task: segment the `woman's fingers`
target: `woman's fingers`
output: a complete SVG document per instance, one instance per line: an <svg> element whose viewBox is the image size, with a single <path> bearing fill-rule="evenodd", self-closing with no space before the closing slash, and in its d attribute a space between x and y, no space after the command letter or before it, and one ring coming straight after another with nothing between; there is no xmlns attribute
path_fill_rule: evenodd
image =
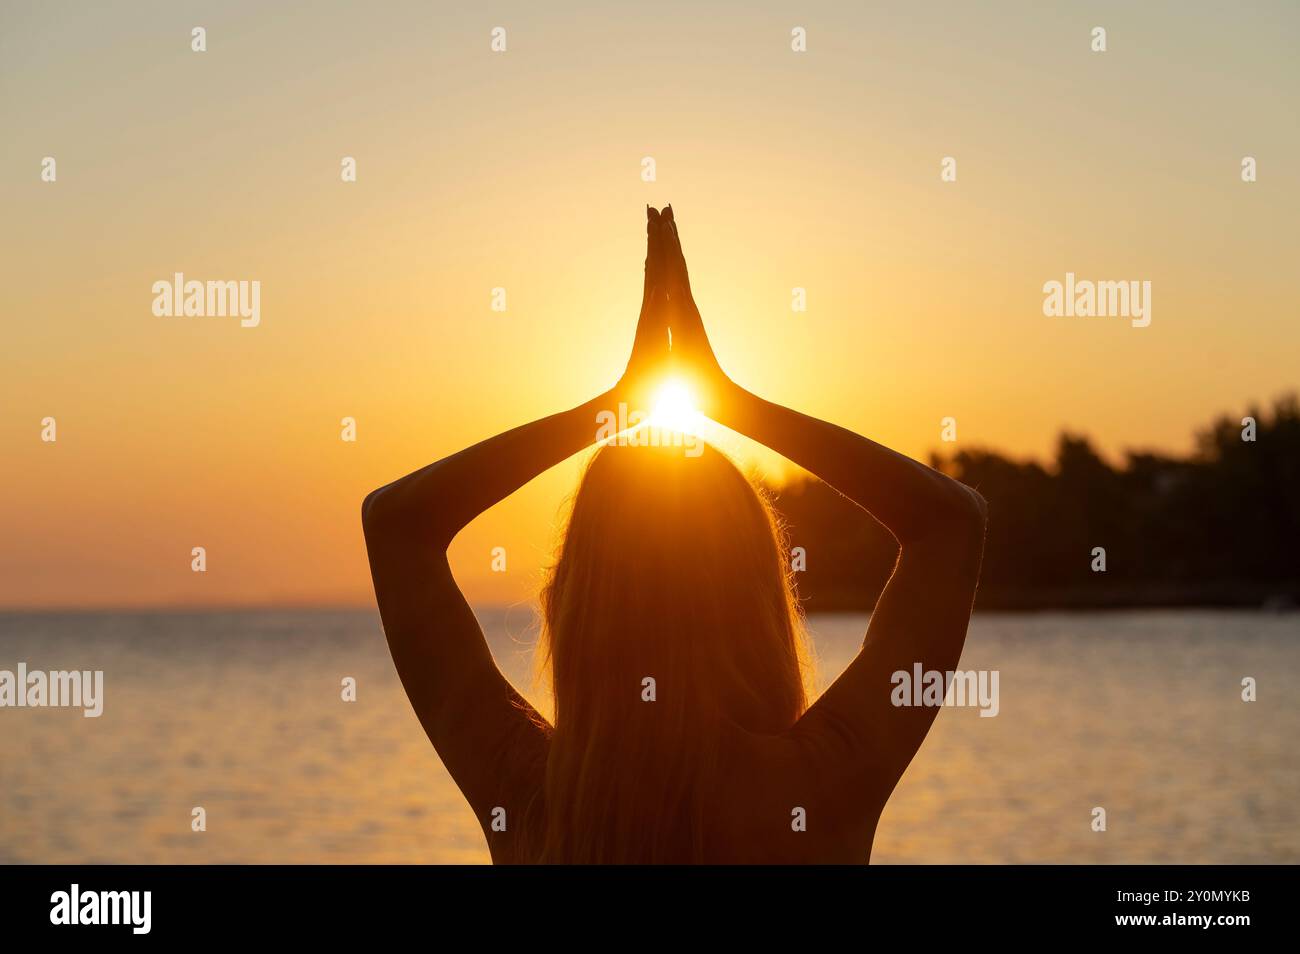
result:
<svg viewBox="0 0 1300 954"><path fill-rule="evenodd" d="M647 250L645 264L645 276L642 307L643 313L650 307L653 293L656 288L662 289L664 284L664 244L662 236L661 213L647 205Z"/></svg>
<svg viewBox="0 0 1300 954"><path fill-rule="evenodd" d="M702 320L691 293L688 274L679 234L671 206L667 206L664 211L661 219L664 231L666 282L668 293L671 316L669 321L674 343L674 351L681 351L688 355L692 352L707 351L708 343Z"/></svg>
<svg viewBox="0 0 1300 954"><path fill-rule="evenodd" d="M633 348L639 357L649 358L661 351L666 354L668 350L669 311L667 297L661 285L648 290L638 321Z"/></svg>
<svg viewBox="0 0 1300 954"><path fill-rule="evenodd" d="M667 359L668 351L668 314L666 284L665 240L662 218L658 211L647 206L647 252L645 266L645 282L641 312L637 325L629 368L644 372L654 365Z"/></svg>
<svg viewBox="0 0 1300 954"><path fill-rule="evenodd" d="M665 227L665 265L668 276L667 283L670 297L693 303L691 295L688 272L672 207L668 205L663 211L661 219Z"/></svg>

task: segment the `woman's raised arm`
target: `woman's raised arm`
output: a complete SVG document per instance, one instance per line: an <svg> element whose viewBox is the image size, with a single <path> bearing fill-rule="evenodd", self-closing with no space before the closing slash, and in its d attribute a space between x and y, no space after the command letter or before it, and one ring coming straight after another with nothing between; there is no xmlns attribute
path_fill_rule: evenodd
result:
<svg viewBox="0 0 1300 954"><path fill-rule="evenodd" d="M452 576L445 551L458 532L479 514L549 468L597 441L599 412L614 409L619 401L633 401L641 385L668 356L665 298L658 288L661 246L658 213L648 212L648 248L642 309L628 367L613 390L579 406L505 432L412 473L369 494L362 505L362 523L378 606L394 663L413 708L447 768L475 810L492 844L489 813L517 794L521 787L514 782L530 769L528 752L544 757L544 722L497 669L474 615Z"/></svg>
<svg viewBox="0 0 1300 954"><path fill-rule="evenodd" d="M547 469L597 441L598 414L641 397L640 388L668 358L667 318L660 274L661 231L658 212L648 208L646 269L643 301L631 355L626 370L614 388L584 404L507 431L429 465L370 493L362 504L362 516L369 546L373 534L377 542L406 542L445 550L456 534L474 518Z"/></svg>
<svg viewBox="0 0 1300 954"><path fill-rule="evenodd" d="M937 712L933 707L896 707L891 702L894 672L911 672L917 662L927 671L949 672L956 666L963 646L981 563L986 516L985 501L976 491L935 470L846 429L759 398L732 382L718 365L694 302L672 212L668 210L666 262L673 358L699 379L711 418L767 446L816 475L882 523L901 544L897 566L873 613L861 653L795 727L795 736L814 737L838 772L851 798L870 794L886 799L922 741Z"/></svg>

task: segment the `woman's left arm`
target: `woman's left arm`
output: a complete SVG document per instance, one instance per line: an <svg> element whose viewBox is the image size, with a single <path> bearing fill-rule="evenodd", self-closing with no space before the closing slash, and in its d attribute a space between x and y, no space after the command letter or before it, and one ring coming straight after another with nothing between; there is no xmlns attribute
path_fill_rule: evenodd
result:
<svg viewBox="0 0 1300 954"><path fill-rule="evenodd" d="M375 593L388 646L406 694L424 730L489 836L490 810L510 800L512 767L497 760L502 757L520 759L532 748L540 758L547 725L497 668L473 611L454 580L446 548L458 531L478 514L554 464L591 443L596 432L595 415L605 397L515 429L460 452L371 493L363 505L363 527Z"/></svg>
<svg viewBox="0 0 1300 954"><path fill-rule="evenodd" d="M541 734L545 724L499 672L473 613L455 582L446 556L449 543L472 519L532 479L597 440L600 411L615 410L619 401L626 401L667 354L667 327L662 295L656 291L659 228L657 215L650 216L645 294L630 361L619 383L611 390L579 406L507 431L412 473L369 494L362 505L362 522L376 596L389 647L406 693L429 738L487 830L485 811L498 804L503 768L496 760L524 733Z"/></svg>

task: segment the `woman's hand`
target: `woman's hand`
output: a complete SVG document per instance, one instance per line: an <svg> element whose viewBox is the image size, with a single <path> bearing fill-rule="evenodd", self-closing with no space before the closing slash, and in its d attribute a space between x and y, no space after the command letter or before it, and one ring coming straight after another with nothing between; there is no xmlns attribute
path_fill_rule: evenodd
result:
<svg viewBox="0 0 1300 954"><path fill-rule="evenodd" d="M691 292L688 272L672 208L668 205L661 216L664 246L664 280L668 301L668 323L671 334L671 354L674 371L691 380L695 386L697 402L706 413L725 399L733 385L719 364L707 336L702 319Z"/></svg>
<svg viewBox="0 0 1300 954"><path fill-rule="evenodd" d="M654 387L667 371L670 357L669 347L668 303L665 261L666 244L663 218L657 210L647 206L647 248L643 300L630 357L626 368L613 392L618 401L627 403L631 410L647 410Z"/></svg>

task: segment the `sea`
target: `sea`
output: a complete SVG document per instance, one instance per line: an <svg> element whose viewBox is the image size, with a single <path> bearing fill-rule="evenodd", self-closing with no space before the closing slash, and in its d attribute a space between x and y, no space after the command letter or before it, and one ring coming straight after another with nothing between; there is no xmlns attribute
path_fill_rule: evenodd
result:
<svg viewBox="0 0 1300 954"><path fill-rule="evenodd" d="M88 719L79 708L0 708L0 863L489 863L489 854L475 818L425 737L400 687L374 610L259 610L0 613L0 669L103 671L102 715ZM960 666L998 673L998 715L982 718L978 707L946 707L882 814L871 862L884 864L1297 863L1300 851L1300 614L1244 611L1128 611L1108 612L976 613ZM498 664L515 685L544 710L547 704L534 669L535 611L523 605L475 609ZM858 650L868 621L866 614L811 616L820 687L829 684Z"/></svg>

